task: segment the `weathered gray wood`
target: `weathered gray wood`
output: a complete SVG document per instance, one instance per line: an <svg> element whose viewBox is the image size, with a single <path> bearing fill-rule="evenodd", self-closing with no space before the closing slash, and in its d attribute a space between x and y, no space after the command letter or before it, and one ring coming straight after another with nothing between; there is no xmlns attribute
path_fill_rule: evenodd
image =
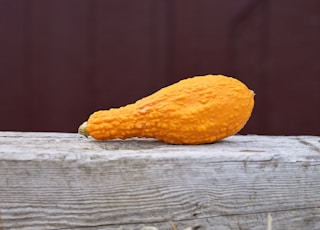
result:
<svg viewBox="0 0 320 230"><path fill-rule="evenodd" d="M271 214L273 218L272 229L320 229L320 136L234 136L213 144L193 146L168 145L151 139L141 139L119 140L99 142L80 137L76 134L50 133L32 133L0 132L0 229L141 229L146 226L153 226L159 229L171 229L170 220L181 230L189 227L202 226L198 229L267 229L267 214Z"/></svg>

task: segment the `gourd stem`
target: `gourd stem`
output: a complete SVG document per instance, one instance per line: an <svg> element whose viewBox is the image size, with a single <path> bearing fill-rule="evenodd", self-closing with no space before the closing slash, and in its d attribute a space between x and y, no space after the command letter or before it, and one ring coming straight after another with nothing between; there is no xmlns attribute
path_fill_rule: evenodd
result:
<svg viewBox="0 0 320 230"><path fill-rule="evenodd" d="M78 129L78 133L85 136L86 137L90 136L89 135L88 131L87 130L87 122L83 122L79 127Z"/></svg>

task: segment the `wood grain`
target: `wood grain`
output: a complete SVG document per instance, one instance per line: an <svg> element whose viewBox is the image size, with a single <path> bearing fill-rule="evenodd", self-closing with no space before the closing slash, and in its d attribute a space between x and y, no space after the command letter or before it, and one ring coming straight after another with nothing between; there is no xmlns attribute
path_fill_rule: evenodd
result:
<svg viewBox="0 0 320 230"><path fill-rule="evenodd" d="M171 229L170 220L180 229L198 226L202 229L267 229L267 214L271 213L273 220L273 229L317 229L320 224L320 136L234 136L213 144L193 146L168 145L151 139L137 139L105 141L100 142L80 137L76 134L52 133L32 133L0 132L0 226L4 229L140 229L144 226L154 226L160 229Z"/></svg>

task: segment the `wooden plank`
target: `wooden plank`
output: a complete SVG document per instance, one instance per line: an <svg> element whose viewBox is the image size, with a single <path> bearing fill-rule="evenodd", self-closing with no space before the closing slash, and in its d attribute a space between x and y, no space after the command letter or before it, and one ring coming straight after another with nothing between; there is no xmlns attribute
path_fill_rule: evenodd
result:
<svg viewBox="0 0 320 230"><path fill-rule="evenodd" d="M4 229L80 229L141 229L146 226L153 226L162 229L171 229L170 220L180 229L198 226L202 229L267 229L267 213L273 216L273 229L316 229L320 224L320 156L320 136L233 136L213 144L192 146L169 145L150 139L137 139L105 141L97 141L80 137L76 134L50 133L26 133L0 132L0 226Z"/></svg>

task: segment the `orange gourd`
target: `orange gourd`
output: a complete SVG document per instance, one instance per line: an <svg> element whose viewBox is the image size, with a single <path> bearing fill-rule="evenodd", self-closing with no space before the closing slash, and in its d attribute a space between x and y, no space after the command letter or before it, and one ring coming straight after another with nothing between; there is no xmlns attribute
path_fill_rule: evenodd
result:
<svg viewBox="0 0 320 230"><path fill-rule="evenodd" d="M106 110L98 111L94 113L89 117L88 121L83 123L79 128L79 133L86 136L90 136L98 140L106 140L118 138L123 139L133 137L140 137L155 138L167 143L178 144L199 144L210 143L219 140L237 133L242 129L248 120L252 112L254 105L254 92L248 89L245 84L234 78L221 75L207 75L205 76L198 76L182 80L179 82L161 89L153 94L123 107Z"/></svg>

